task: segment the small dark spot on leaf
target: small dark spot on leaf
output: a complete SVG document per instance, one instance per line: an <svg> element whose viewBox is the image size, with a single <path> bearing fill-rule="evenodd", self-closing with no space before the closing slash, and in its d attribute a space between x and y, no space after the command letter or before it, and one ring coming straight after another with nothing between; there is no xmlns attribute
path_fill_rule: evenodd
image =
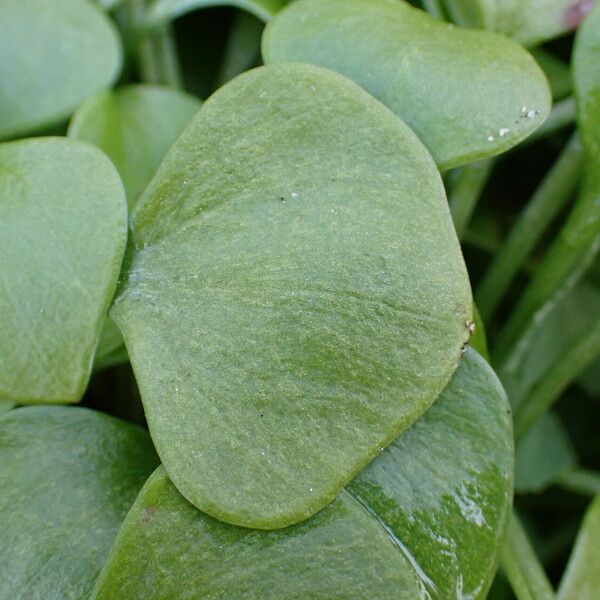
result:
<svg viewBox="0 0 600 600"><path fill-rule="evenodd" d="M564 21L567 28L571 30L577 28L596 4L596 0L579 0L566 11Z"/></svg>
<svg viewBox="0 0 600 600"><path fill-rule="evenodd" d="M157 511L157 508L152 506L148 506L144 508L144 512L141 520L142 520L143 523L147 523L151 521Z"/></svg>

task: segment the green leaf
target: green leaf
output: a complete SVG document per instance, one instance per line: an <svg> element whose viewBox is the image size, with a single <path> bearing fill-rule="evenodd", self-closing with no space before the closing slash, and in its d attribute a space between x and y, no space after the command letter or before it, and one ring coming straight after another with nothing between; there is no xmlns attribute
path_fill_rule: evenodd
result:
<svg viewBox="0 0 600 600"><path fill-rule="evenodd" d="M410 126L429 149L442 170L498 154L511 148L534 131L549 114L551 98L546 79L536 62L521 46L496 34L457 28L442 22L398 0L297 0L268 24L263 37L263 55L265 62L298 62L319 64L348 76L387 106Z"/></svg>
<svg viewBox="0 0 600 600"><path fill-rule="evenodd" d="M0 253L2 257L0 301L0 399L26 403L78 401L86 386L96 345L109 303L113 296L126 243L127 221L124 191L118 175L109 160L97 149L84 143L63 138L40 138L0 144Z"/></svg>
<svg viewBox="0 0 600 600"><path fill-rule="evenodd" d="M95 0L95 2L101 6L104 9L108 11L114 10L115 8L124 2L124 0Z"/></svg>
<svg viewBox="0 0 600 600"><path fill-rule="evenodd" d="M576 543L560 586L557 600L597 600L600 583L600 553L598 549L598 541L600 537L600 496L597 496L589 508L577 537Z"/></svg>
<svg viewBox="0 0 600 600"><path fill-rule="evenodd" d="M195 10L217 6L228 6L235 7L248 12L264 22L269 21L280 9L286 5L286 0L155 0L148 10L146 18L146 25L152 28L157 27L169 21Z"/></svg>
<svg viewBox="0 0 600 600"><path fill-rule="evenodd" d="M28 407L10 411L0 417L0 541L0 586L2 598L13 599L86 600L122 522L144 481L156 466L158 462L147 432L108 416L86 409L71 407Z"/></svg>
<svg viewBox="0 0 600 600"><path fill-rule="evenodd" d="M521 335L535 315L543 311L546 304L575 285L592 261L600 246L600 148L600 5L585 19L577 34L573 54L573 74L575 93L577 101L577 123L585 156L584 175L579 196L561 229L555 237L528 286L520 297L497 341L494 356L496 363L502 365L510 359Z"/></svg>
<svg viewBox="0 0 600 600"><path fill-rule="evenodd" d="M14 403L2 401L0 401L0 415L3 413L8 411L14 408Z"/></svg>
<svg viewBox="0 0 600 600"><path fill-rule="evenodd" d="M121 176L127 195L129 207L133 206L136 200L151 179L168 150L200 106L200 102L195 98L177 90L149 85L130 85L114 91L106 91L84 103L75 114L69 128L68 136L89 142L101 148L114 163Z"/></svg>
<svg viewBox="0 0 600 600"><path fill-rule="evenodd" d="M107 316L104 323L95 352L93 370L96 371L119 362L124 362L128 360L128 356L124 346L124 342L121 333L117 326L111 318Z"/></svg>
<svg viewBox="0 0 600 600"><path fill-rule="evenodd" d="M595 0L444 0L448 12L454 21L465 26L490 30L505 34L526 45L533 46L561 35L577 27L586 15L593 7Z"/></svg>
<svg viewBox="0 0 600 600"><path fill-rule="evenodd" d="M330 600L443 598L448 600L461 598L484 599L495 569L498 547L506 528L511 501L512 461L512 435L507 400L490 367L470 349L447 388L425 416L404 433L325 509L307 521L285 529L266 532L241 528L216 521L184 501L161 468L148 480L125 521L96 586L93 600L189 598L184 590L194 590L205 600L220 598L316 598Z"/></svg>
<svg viewBox="0 0 600 600"><path fill-rule="evenodd" d="M171 150L132 215L133 256L126 283L110 312L123 333L140 389L150 429L165 468L182 494L202 510L224 521L261 528L281 527L307 518L330 502L342 487L430 406L449 380L469 335L472 305L468 280L437 169L423 145L399 119L348 79L311 65L273 65L253 70L233 80L208 100Z"/></svg>
<svg viewBox="0 0 600 600"><path fill-rule="evenodd" d="M96 7L89 2L80 0L1 0L0 5L0 38L3 42L0 57L0 139L11 138L56 124L66 119L82 101L108 86L116 79L121 67L121 47L117 32L107 17Z"/></svg>
<svg viewBox="0 0 600 600"><path fill-rule="evenodd" d="M476 350L487 360L489 359L487 337L483 320L476 306L474 306L474 317L473 321L474 325L474 329L473 334L469 342L470 346Z"/></svg>
<svg viewBox="0 0 600 600"><path fill-rule="evenodd" d="M517 448L515 470L515 488L519 493L540 492L553 483L564 473L575 466L576 458L575 451L559 418L554 413L550 412L544 414L536 424L528 431L520 442Z"/></svg>
<svg viewBox="0 0 600 600"><path fill-rule="evenodd" d="M541 309L522 336L519 344L509 359L502 367L499 373L514 408L518 407L537 383L542 380L555 362L593 327L600 314L600 291L589 282L583 281L572 288L561 291Z"/></svg>
<svg viewBox="0 0 600 600"><path fill-rule="evenodd" d="M548 80L552 94L553 100L559 100L568 96L572 90L572 76L570 66L552 54L540 48L532 49L532 55L536 60L544 72Z"/></svg>
<svg viewBox="0 0 600 600"><path fill-rule="evenodd" d="M590 176L597 192L600 187L600 5L598 5L585 20L576 38L573 60L573 76L578 108L578 122L583 144L589 163Z"/></svg>

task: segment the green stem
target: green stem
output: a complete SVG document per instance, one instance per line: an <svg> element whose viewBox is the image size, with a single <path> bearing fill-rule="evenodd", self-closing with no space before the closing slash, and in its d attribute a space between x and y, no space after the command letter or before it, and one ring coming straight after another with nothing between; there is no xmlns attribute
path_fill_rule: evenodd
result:
<svg viewBox="0 0 600 600"><path fill-rule="evenodd" d="M129 37L134 39L133 45L136 51L138 66L141 79L147 83L165 85L176 88L183 88L179 63L171 24L167 23L152 30L146 30L145 25L146 4L145 0L131 0L127 3L128 11L128 19L130 31Z"/></svg>
<svg viewBox="0 0 600 600"><path fill-rule="evenodd" d="M539 379L528 394L516 408L514 420L515 439L520 440L527 431L552 405L567 387L600 353L600 318L598 318L581 338L556 359Z"/></svg>
<svg viewBox="0 0 600 600"><path fill-rule="evenodd" d="M179 88L183 87L176 49L171 25L167 24L150 33L146 34L140 41L138 49L138 62L140 70L140 76L144 82Z"/></svg>
<svg viewBox="0 0 600 600"><path fill-rule="evenodd" d="M443 8L440 0L423 0L422 3L425 10L434 17L442 20L446 20L445 12Z"/></svg>
<svg viewBox="0 0 600 600"><path fill-rule="evenodd" d="M470 220L482 191L490 176L493 165L493 159L485 159L466 166L461 170L455 183L449 195L449 201L450 209L459 240L463 238Z"/></svg>
<svg viewBox="0 0 600 600"><path fill-rule="evenodd" d="M518 600L555 600L555 595L551 585L531 545L515 511L513 511L508 530L506 539L500 553L501 565L506 574Z"/></svg>
<svg viewBox="0 0 600 600"><path fill-rule="evenodd" d="M575 122L576 114L576 107L574 98L570 96L556 103L555 103L546 121L523 142L522 146L544 138L568 126Z"/></svg>
<svg viewBox="0 0 600 600"><path fill-rule="evenodd" d="M575 133L553 166L537 189L505 241L479 285L476 295L476 300L484 320L488 321L509 288L512 282L546 229L559 213L578 186L583 165L583 154L579 136Z"/></svg>
<svg viewBox="0 0 600 600"><path fill-rule="evenodd" d="M586 496L595 496L600 494L600 473L583 469L575 469L562 474L557 481L557 485L569 491Z"/></svg>

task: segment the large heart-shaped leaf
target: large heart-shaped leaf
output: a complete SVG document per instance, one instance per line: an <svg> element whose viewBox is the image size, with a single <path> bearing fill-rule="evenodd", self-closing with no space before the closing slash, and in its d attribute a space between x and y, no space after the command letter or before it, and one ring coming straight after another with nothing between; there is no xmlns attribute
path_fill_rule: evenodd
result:
<svg viewBox="0 0 600 600"><path fill-rule="evenodd" d="M299 0L280 12L268 25L263 36L263 55L265 62L298 62L319 64L337 71L353 79L397 114L414 130L431 152L441 169L445 169L501 153L525 138L541 124L549 112L551 97L546 79L536 62L521 46L497 34L454 28L399 0Z"/></svg>
<svg viewBox="0 0 600 600"><path fill-rule="evenodd" d="M0 291L0 399L22 402L77 402L84 390L90 371L95 347L108 306L114 292L125 246L127 231L125 195L117 173L108 159L97 149L81 142L59 138L41 138L0 144L0 272L2 284Z"/></svg>
<svg viewBox="0 0 600 600"><path fill-rule="evenodd" d="M133 253L127 281L111 312L124 336L140 388L150 430L168 474L185 497L213 516L233 523L262 528L281 527L308 517L331 501L340 489L434 401L454 371L469 333L472 296L438 173L430 156L414 134L386 108L344 77L311 65L273 65L252 71L233 80L207 101L169 153L132 215Z"/></svg>
<svg viewBox="0 0 600 600"><path fill-rule="evenodd" d="M193 97L176 90L150 85L130 85L114 91L106 91L82 105L75 114L69 128L69 136L95 144L105 152L118 169L126 191L130 208L151 179L167 151L200 106L200 102Z"/></svg>
<svg viewBox="0 0 600 600"><path fill-rule="evenodd" d="M236 527L215 520L190 506L172 485L161 467L148 481L127 518L91 597L95 600L142 598L154 599L287 598L332 600L441 598L448 599L484 599L496 566L496 554L505 529L511 500L512 462L512 439L510 415L504 393L489 366L470 349L450 383L432 408L373 462L334 502L310 520L283 530L265 532Z"/></svg>
<svg viewBox="0 0 600 600"><path fill-rule="evenodd" d="M2 45L0 56L0 139L13 137L54 124L68 118L79 103L110 84L116 77L121 65L121 48L117 33L108 18L96 7L86 0L1 0L0 5L0 38Z"/></svg>
<svg viewBox="0 0 600 600"><path fill-rule="evenodd" d="M549 40L577 27L594 5L597 0L443 0L453 20L462 25L490 30L505 34L526 45L534 45Z"/></svg>
<svg viewBox="0 0 600 600"><path fill-rule="evenodd" d="M600 537L600 496L597 496L588 510L581 528L578 534L574 549L561 583L558 595L558 600L597 600L600 587L600 552L598 548L598 541Z"/></svg>
<svg viewBox="0 0 600 600"><path fill-rule="evenodd" d="M0 418L0 596L7 599L82 600L87 599L122 521L146 478L156 466L158 461L147 432L108 416L86 409L71 407L29 407L9 411Z"/></svg>

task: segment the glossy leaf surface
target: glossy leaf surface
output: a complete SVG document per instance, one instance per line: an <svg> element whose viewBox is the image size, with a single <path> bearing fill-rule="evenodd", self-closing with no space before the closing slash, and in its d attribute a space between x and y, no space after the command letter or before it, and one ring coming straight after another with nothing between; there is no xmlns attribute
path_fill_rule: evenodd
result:
<svg viewBox="0 0 600 600"><path fill-rule="evenodd" d="M208 100L171 150L132 216L134 250L127 281L111 312L123 333L140 388L150 430L166 470L182 494L203 511L229 522L262 528L280 527L305 519L330 502L341 488L434 402L455 369L468 334L472 308L469 285L439 176L427 150L401 121L352 82L332 72L308 65L271 65L237 77Z"/></svg>
<svg viewBox="0 0 600 600"><path fill-rule="evenodd" d="M120 526L144 481L156 466L158 461L147 432L103 414L76 407L26 407L5 413L0 418L0 580L0 598L8 600L81 600L87 599Z"/></svg>
<svg viewBox="0 0 600 600"><path fill-rule="evenodd" d="M76 0L1 0L0 5L0 38L3 42L0 57L0 139L13 137L56 124L68 117L81 102L111 84L121 68L121 47L115 28L102 12L88 1Z"/></svg>
<svg viewBox="0 0 600 600"><path fill-rule="evenodd" d="M570 559L558 593L558 600L597 600L600 583L600 555L598 544L600 537L600 497L597 496L588 509L579 533Z"/></svg>
<svg viewBox="0 0 600 600"><path fill-rule="evenodd" d="M129 598L207 600L226 597L273 599L287 598L331 600L445 598L484 598L496 565L497 546L504 533L511 500L512 458L512 435L506 398L490 367L470 349L447 388L426 415L402 435L325 509L309 520L289 528L266 532L236 527L215 520L194 508L178 493L161 467L148 481L127 518L91 598L95 600L117 600Z"/></svg>
<svg viewBox="0 0 600 600"><path fill-rule="evenodd" d="M444 0L449 14L458 23L470 27L485 29L502 33L526 45L535 45L558 36L577 27L594 5L596 0Z"/></svg>
<svg viewBox="0 0 600 600"><path fill-rule="evenodd" d="M151 179L168 150L200 106L200 102L193 97L173 89L147 85L129 85L114 91L107 91L83 104L76 112L69 128L69 136L89 142L101 148L117 167L125 188L130 209Z"/></svg>
<svg viewBox="0 0 600 600"><path fill-rule="evenodd" d="M232 6L248 12L263 21L267 21L286 4L286 0L155 0L148 10L147 21L148 26L153 27L174 19L194 10L218 6Z"/></svg>
<svg viewBox="0 0 600 600"><path fill-rule="evenodd" d="M95 348L110 300L114 292L126 242L127 220L124 190L116 171L108 159L97 149L81 142L59 138L42 138L6 143L0 146L0 246L2 286L0 290L0 399L26 403L78 401L87 383Z"/></svg>
<svg viewBox="0 0 600 600"><path fill-rule="evenodd" d="M524 436L517 447L515 469L515 490L521 493L540 492L557 480L559 476L575 466L576 458L575 451L561 422L555 413L549 411L541 417Z"/></svg>
<svg viewBox="0 0 600 600"><path fill-rule="evenodd" d="M501 153L515 145L535 130L548 115L551 99L547 81L534 59L519 45L493 33L456 28L431 17L426 13L398 0L297 0L268 24L263 37L263 55L265 62L298 62L320 64L350 77L387 106L410 126L428 148L441 168L446 169Z"/></svg>

